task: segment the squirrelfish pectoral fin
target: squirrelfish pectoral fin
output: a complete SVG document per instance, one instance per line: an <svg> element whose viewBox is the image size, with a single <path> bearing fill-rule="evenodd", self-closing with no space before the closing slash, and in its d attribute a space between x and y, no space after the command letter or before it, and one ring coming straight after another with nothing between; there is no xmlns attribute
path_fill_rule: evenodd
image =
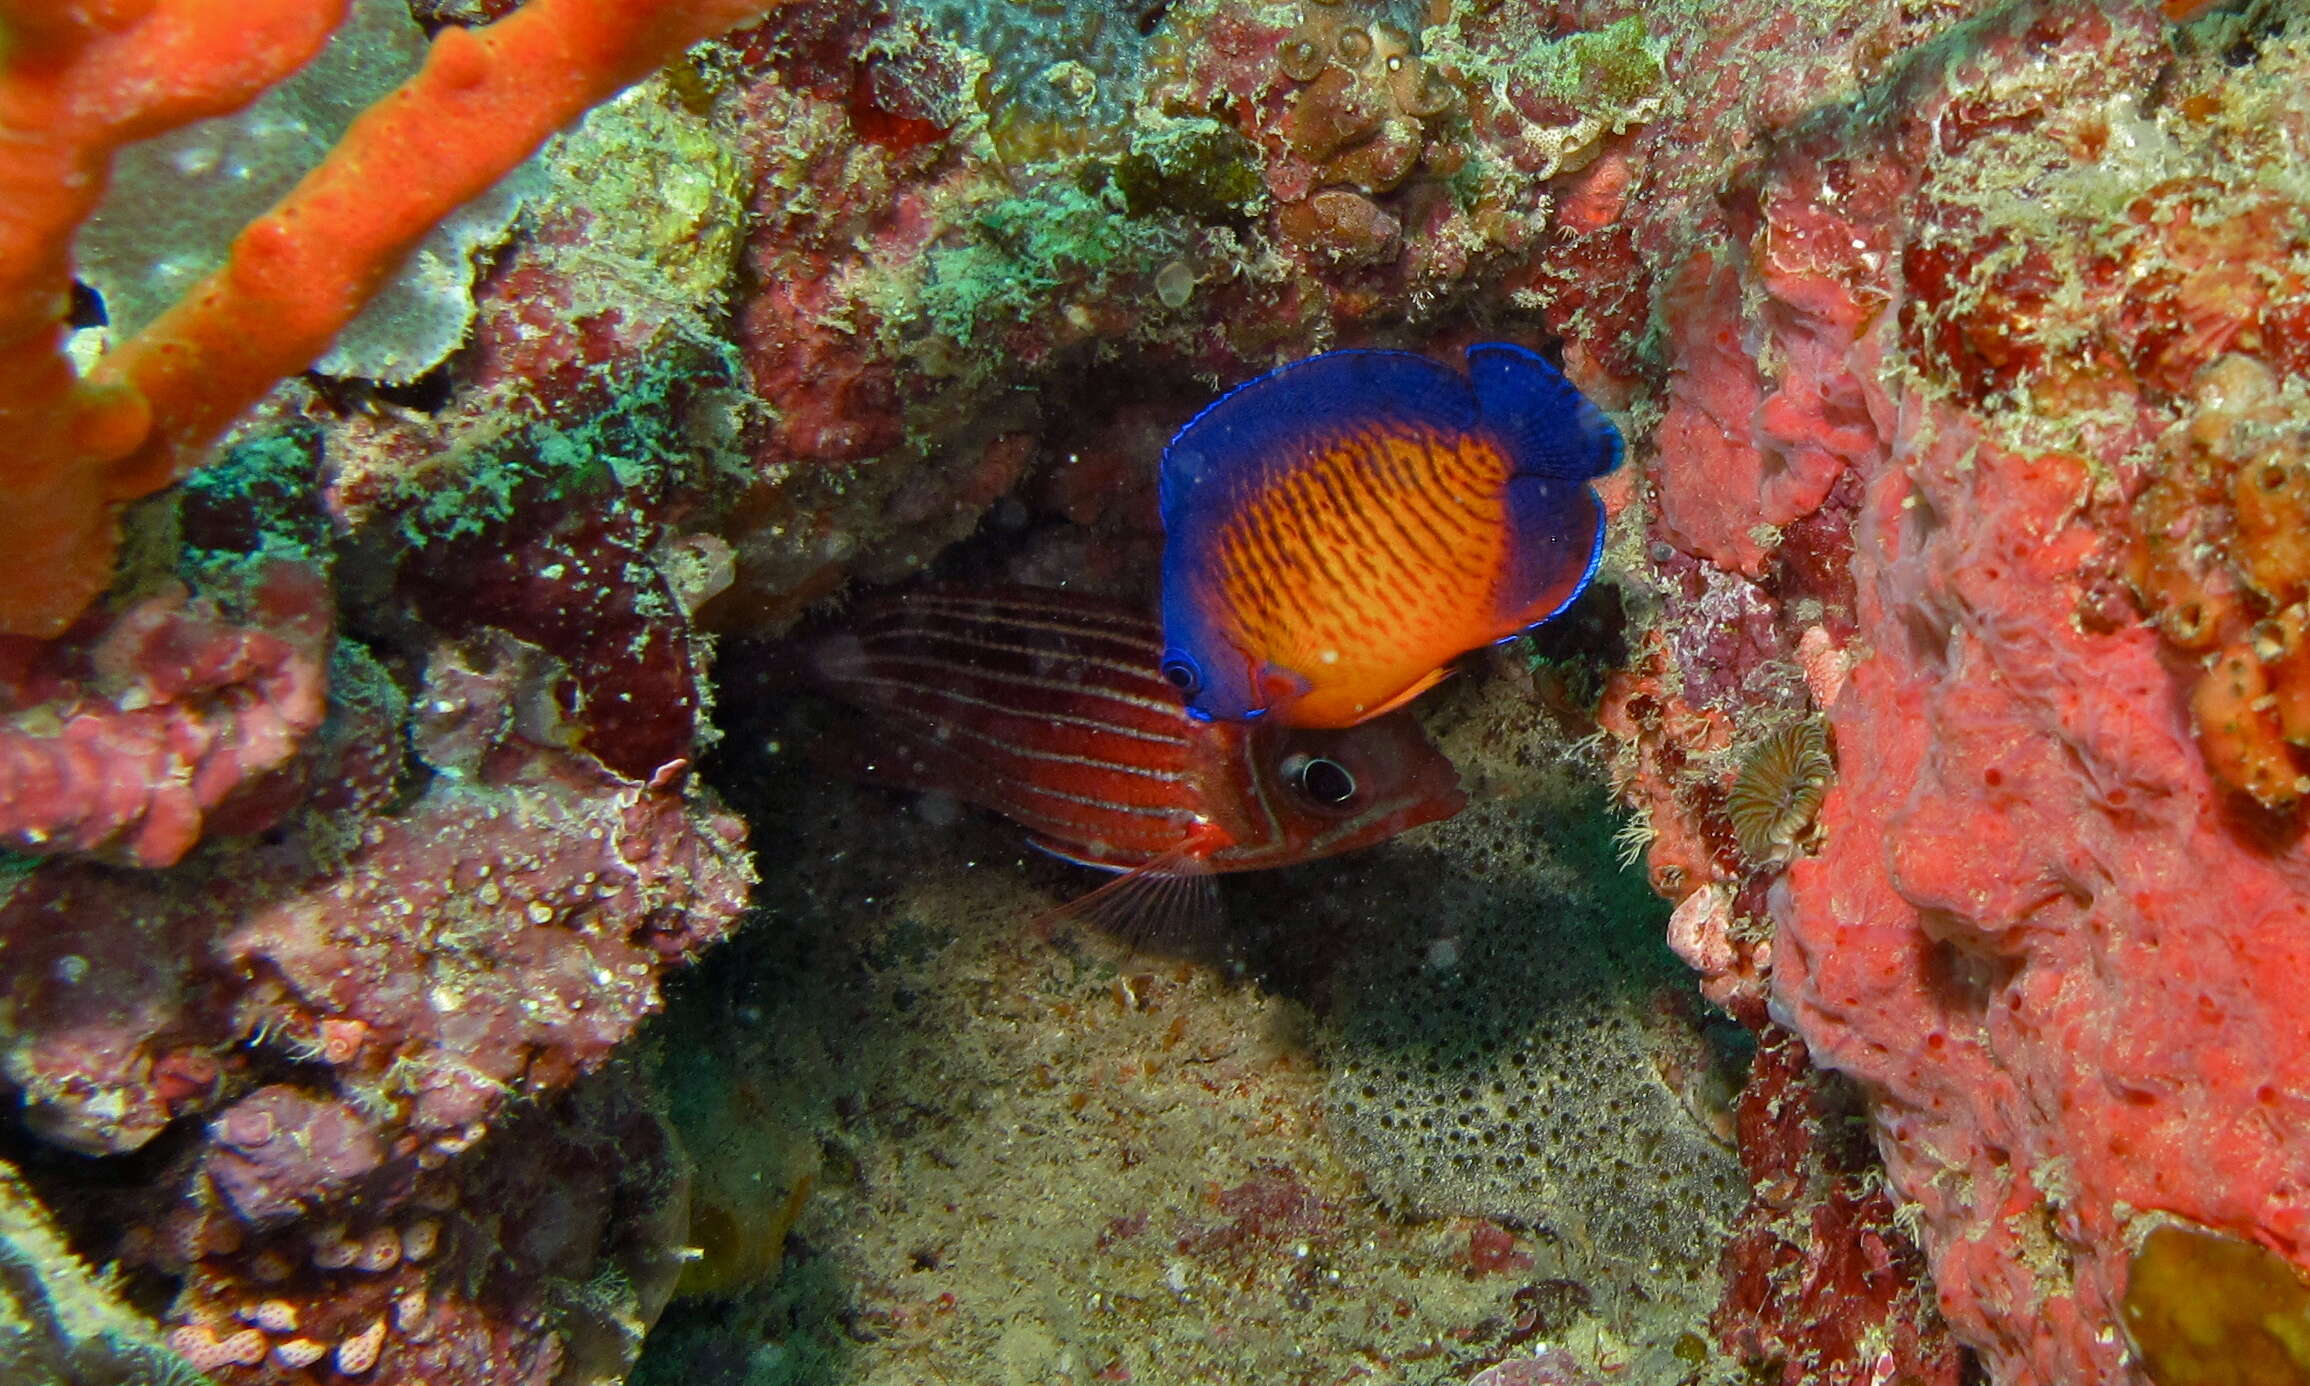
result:
<svg viewBox="0 0 2310 1386"><path fill-rule="evenodd" d="M1467 352L1470 379L1484 427L1508 449L1514 473L1581 482L1606 474L1618 467L1625 449L1616 427L1546 357L1510 343L1486 342L1471 346Z"/></svg>
<svg viewBox="0 0 2310 1386"><path fill-rule="evenodd" d="M1212 848L1208 835L1197 831L1168 852L1122 874L1081 898L1057 906L1034 919L1031 927L1040 931L1062 921L1080 921L1127 940L1135 947L1150 943L1172 952L1196 952L1218 935L1224 916L1214 872L1207 859Z"/></svg>

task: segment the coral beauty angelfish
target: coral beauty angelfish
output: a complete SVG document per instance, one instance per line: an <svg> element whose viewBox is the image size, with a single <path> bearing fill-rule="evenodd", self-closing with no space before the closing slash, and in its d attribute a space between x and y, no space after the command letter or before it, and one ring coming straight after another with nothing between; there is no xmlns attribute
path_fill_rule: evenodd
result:
<svg viewBox="0 0 2310 1386"><path fill-rule="evenodd" d="M1535 625L1562 610L1591 580L1601 553L1605 510L1590 481L1616 468L1624 451L1616 428L1545 358L1509 343L1478 343L1467 350L1467 375L1411 352L1342 350L1290 364L1227 393L1182 428L1166 449L1162 466L1164 673L1198 717L1232 720L1268 716L1301 727L1346 727L1397 708L1443 677L1452 658Z"/></svg>
<svg viewBox="0 0 2310 1386"><path fill-rule="evenodd" d="M1159 672L1160 634L1155 622L1119 601L1048 590L1013 588L976 592L922 590L864 605L843 633L818 647L816 679L830 694L869 712L862 777L903 788L940 792L1003 814L1030 830L1032 845L1070 861L1124 873L1135 883L1196 882L1213 873L1287 865L1379 843L1413 826L1449 817L1465 804L1454 768L1407 716L1342 731L1299 731L1279 725L1195 721Z"/></svg>

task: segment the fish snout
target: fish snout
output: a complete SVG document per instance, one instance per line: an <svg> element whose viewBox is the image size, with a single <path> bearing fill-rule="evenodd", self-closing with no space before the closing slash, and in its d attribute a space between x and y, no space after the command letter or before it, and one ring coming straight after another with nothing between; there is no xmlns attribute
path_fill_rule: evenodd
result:
<svg viewBox="0 0 2310 1386"><path fill-rule="evenodd" d="M1349 728L1329 730L1292 730L1276 743L1275 776L1292 804L1304 813L1342 823L1328 850L1345 850L1382 841L1414 826L1451 817L1466 804L1456 769L1409 715L1398 712Z"/></svg>
<svg viewBox="0 0 2310 1386"><path fill-rule="evenodd" d="M1181 695L1188 716L1196 722L1257 720L1269 710L1266 702L1251 695L1257 683L1250 675L1249 662L1232 650L1222 650L1220 660L1209 668L1187 648L1176 644L1166 648L1159 670L1164 680Z"/></svg>

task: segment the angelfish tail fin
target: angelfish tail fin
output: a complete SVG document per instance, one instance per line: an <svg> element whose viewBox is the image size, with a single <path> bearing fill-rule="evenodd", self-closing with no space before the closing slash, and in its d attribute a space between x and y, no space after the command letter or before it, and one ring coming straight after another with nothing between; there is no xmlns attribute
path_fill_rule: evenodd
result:
<svg viewBox="0 0 2310 1386"><path fill-rule="evenodd" d="M1510 519L1517 532L1517 541L1495 597L1497 617L1505 629L1524 629L1555 616L1571 603L1594 579L1602 561L1607 515L1603 504L1589 485L1536 476L1517 476L1508 485Z"/></svg>

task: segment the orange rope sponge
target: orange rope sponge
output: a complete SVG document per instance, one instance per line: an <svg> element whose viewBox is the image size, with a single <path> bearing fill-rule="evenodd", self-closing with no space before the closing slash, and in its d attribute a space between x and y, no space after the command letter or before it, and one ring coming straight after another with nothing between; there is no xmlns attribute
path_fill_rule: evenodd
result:
<svg viewBox="0 0 2310 1386"><path fill-rule="evenodd" d="M556 130L697 42L759 15L767 0L535 0L486 28L443 30L420 71L361 116L323 163L236 239L228 263L132 340L120 344L82 383L62 356L71 235L101 195L111 152L122 143L239 106L304 62L342 17L346 0L113 0L102 4L0 0L0 265L0 633L55 635L109 583L117 537L114 506L167 485L193 466L226 426L280 380L315 360L436 223L535 151Z"/></svg>
<svg viewBox="0 0 2310 1386"><path fill-rule="evenodd" d="M44 0L0 0L0 633L56 634L109 581L113 541L103 468L136 448L149 429L149 410L135 390L83 384L62 352L69 302L71 238L105 192L111 155L121 145L238 108L311 58L341 19L346 0L245 0L226 7L209 0L119 0L81 5Z"/></svg>

